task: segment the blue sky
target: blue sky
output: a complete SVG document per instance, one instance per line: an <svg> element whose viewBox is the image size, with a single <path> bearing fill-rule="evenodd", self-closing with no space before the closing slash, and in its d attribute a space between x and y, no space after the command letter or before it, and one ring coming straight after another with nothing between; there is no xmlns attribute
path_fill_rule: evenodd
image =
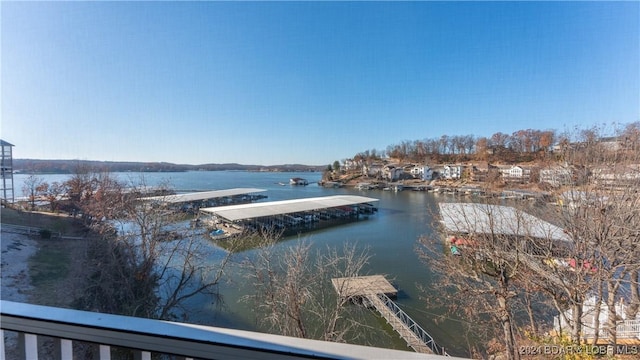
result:
<svg viewBox="0 0 640 360"><path fill-rule="evenodd" d="M469 134L481 136L530 128L563 130L612 122L627 123L640 120L640 2L177 2L61 2L23 3L1 2L1 138L14 144L15 158L110 160L115 161L161 161L192 164L233 162L265 165L291 163L322 165L374 148L381 150L400 141Z"/></svg>

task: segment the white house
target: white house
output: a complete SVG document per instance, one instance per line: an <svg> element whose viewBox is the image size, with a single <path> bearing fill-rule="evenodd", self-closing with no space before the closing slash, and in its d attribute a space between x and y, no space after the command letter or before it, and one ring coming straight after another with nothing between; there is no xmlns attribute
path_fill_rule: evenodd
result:
<svg viewBox="0 0 640 360"><path fill-rule="evenodd" d="M375 163L373 164L366 164L362 167L363 171L363 175L367 177L377 178L377 177L382 175L383 165L379 163Z"/></svg>
<svg viewBox="0 0 640 360"><path fill-rule="evenodd" d="M540 170L539 179L539 183L548 183L554 186L568 185L572 183L573 173L571 169L566 167L557 166L555 167L546 168Z"/></svg>
<svg viewBox="0 0 640 360"><path fill-rule="evenodd" d="M524 182L529 180L531 176L531 168L526 166L515 165L510 167L500 167L499 169L501 173L503 178L508 181L520 181Z"/></svg>
<svg viewBox="0 0 640 360"><path fill-rule="evenodd" d="M462 176L462 166L458 165L445 165L442 172L441 176L446 179L460 179Z"/></svg>
<svg viewBox="0 0 640 360"><path fill-rule="evenodd" d="M389 181L395 181L399 180L404 172L403 168L398 166L395 164L389 164L384 166L382 170L382 174L383 178Z"/></svg>
<svg viewBox="0 0 640 360"><path fill-rule="evenodd" d="M361 161L357 161L352 159L345 159L343 163L342 168L345 171L352 171L358 169L360 166L361 168Z"/></svg>
<svg viewBox="0 0 640 360"><path fill-rule="evenodd" d="M427 165L422 166L418 165L416 165L411 168L409 172L414 178L418 178L427 181L432 179L434 171Z"/></svg>
<svg viewBox="0 0 640 360"><path fill-rule="evenodd" d="M640 164L634 164L624 165L620 164L607 167L597 167L592 170L591 176L595 184L603 186L623 188L621 187L628 187L640 183Z"/></svg>
<svg viewBox="0 0 640 360"><path fill-rule="evenodd" d="M584 339L591 339L595 336L596 314L599 323L598 334L599 338L605 339L608 338L608 332L606 328L609 314L608 309L605 303L597 304L595 295L583 301L582 318L582 335ZM621 301L615 304L615 311L618 318L616 333L618 339L640 339L640 314L637 314L635 318L627 318L626 304ZM562 329L568 332L574 320L573 313L569 310L564 313L564 316L554 316L554 327L556 331ZM600 306L599 313L595 311Z"/></svg>

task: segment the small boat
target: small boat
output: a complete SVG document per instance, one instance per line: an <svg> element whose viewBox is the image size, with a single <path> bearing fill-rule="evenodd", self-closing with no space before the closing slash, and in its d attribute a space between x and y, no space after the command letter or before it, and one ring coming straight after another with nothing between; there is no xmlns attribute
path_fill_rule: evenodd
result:
<svg viewBox="0 0 640 360"><path fill-rule="evenodd" d="M290 179L290 184L293 185L299 185L304 186L308 185L308 181L307 180L303 178L296 177Z"/></svg>
<svg viewBox="0 0 640 360"><path fill-rule="evenodd" d="M359 183L354 187L358 190L368 190L372 189L372 185L369 183Z"/></svg>
<svg viewBox="0 0 640 360"><path fill-rule="evenodd" d="M460 251L457 246L453 245L451 245L450 248L452 255L458 256L462 256L461 255Z"/></svg>
<svg viewBox="0 0 640 360"><path fill-rule="evenodd" d="M209 233L210 237L215 239L216 238L220 238L225 236L226 234L224 230L220 229L215 229Z"/></svg>

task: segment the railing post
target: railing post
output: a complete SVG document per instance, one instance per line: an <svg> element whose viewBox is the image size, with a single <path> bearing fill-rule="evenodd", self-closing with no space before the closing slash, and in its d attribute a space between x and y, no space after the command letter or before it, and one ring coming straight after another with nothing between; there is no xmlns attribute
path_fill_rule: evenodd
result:
<svg viewBox="0 0 640 360"><path fill-rule="evenodd" d="M38 352L37 335L32 334L28 334L20 332L18 335L18 342L21 355L23 359L34 360L38 360Z"/></svg>
<svg viewBox="0 0 640 360"><path fill-rule="evenodd" d="M4 330L0 329L0 360L5 360L6 357L5 352L5 344L4 346L5 341Z"/></svg>
<svg viewBox="0 0 640 360"><path fill-rule="evenodd" d="M102 360L109 360L111 359L111 355L110 346L100 344L99 347L99 359Z"/></svg>
<svg viewBox="0 0 640 360"><path fill-rule="evenodd" d="M55 360L73 360L73 345L71 340L65 339L56 339L55 344Z"/></svg>
<svg viewBox="0 0 640 360"><path fill-rule="evenodd" d="M151 360L151 353L148 351L135 351L134 354L134 360Z"/></svg>

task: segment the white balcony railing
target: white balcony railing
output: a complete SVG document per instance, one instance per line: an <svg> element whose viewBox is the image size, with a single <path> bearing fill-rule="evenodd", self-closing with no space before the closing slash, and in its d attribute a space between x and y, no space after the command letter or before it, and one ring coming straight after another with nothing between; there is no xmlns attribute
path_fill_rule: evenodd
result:
<svg viewBox="0 0 640 360"><path fill-rule="evenodd" d="M434 360L442 358L437 355L421 354L403 351L295 338L254 332L114 315L34 305L0 300L0 360L9 359L5 345L5 334L16 332L21 338L19 351L21 358L31 360L42 358L73 359L73 341L95 343L99 350L95 358L102 360L111 359L111 349L115 347L130 349L134 354L136 359L151 359L152 354L164 354L180 359L299 359L303 358L328 359L421 359ZM55 342L55 354L38 354L38 340L40 336L53 338Z"/></svg>
<svg viewBox="0 0 640 360"><path fill-rule="evenodd" d="M616 331L616 337L619 339L640 339L640 320L634 320L622 320L617 322ZM595 336L595 329L591 327L585 326L583 328L583 337L590 339ZM601 325L598 332L598 337L602 339L607 339L609 336L609 332L605 325Z"/></svg>

